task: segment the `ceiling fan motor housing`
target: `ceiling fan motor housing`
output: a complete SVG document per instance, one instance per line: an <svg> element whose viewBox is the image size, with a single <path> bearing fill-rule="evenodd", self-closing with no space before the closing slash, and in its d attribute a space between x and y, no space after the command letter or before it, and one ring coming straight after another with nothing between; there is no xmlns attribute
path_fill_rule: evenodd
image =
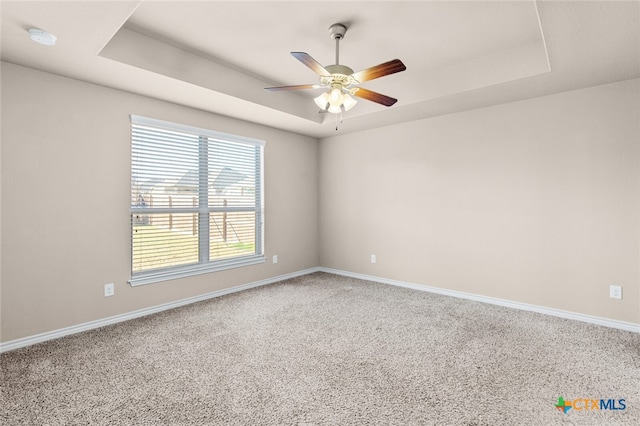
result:
<svg viewBox="0 0 640 426"><path fill-rule="evenodd" d="M346 66L337 64L326 66L325 69L332 75L328 76L323 76L320 78L320 82L323 87L334 87L338 85L342 88L346 89L353 85L358 83L352 78L353 70Z"/></svg>
<svg viewBox="0 0 640 426"><path fill-rule="evenodd" d="M343 65L335 64L337 65L329 65L324 68L330 73L333 74L339 74L343 75L348 76L354 73L353 69Z"/></svg>

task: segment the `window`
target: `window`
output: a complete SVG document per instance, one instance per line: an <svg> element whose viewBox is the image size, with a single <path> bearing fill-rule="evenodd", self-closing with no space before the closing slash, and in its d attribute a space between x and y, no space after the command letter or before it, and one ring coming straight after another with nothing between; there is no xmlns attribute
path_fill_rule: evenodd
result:
<svg viewBox="0 0 640 426"><path fill-rule="evenodd" d="M131 182L131 286L264 262L263 249L263 141L132 115L131 120L132 131Z"/></svg>

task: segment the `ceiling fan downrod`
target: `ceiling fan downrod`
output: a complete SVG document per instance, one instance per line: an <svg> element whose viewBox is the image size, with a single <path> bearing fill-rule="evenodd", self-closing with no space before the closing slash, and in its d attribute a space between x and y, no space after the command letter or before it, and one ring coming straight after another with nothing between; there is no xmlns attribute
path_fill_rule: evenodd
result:
<svg viewBox="0 0 640 426"><path fill-rule="evenodd" d="M329 31L331 37L336 41L335 56L335 64L338 65L339 63L339 43L341 39L346 35L347 29L345 25L337 23L330 26Z"/></svg>

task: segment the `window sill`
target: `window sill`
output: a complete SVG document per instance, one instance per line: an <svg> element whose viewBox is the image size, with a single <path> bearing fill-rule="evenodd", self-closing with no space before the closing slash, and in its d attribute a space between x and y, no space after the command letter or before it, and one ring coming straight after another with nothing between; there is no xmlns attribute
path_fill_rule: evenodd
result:
<svg viewBox="0 0 640 426"><path fill-rule="evenodd" d="M191 265L177 268L171 268L170 270L158 271L150 273L141 273L132 277L128 282L132 287L170 280L178 279L214 272L264 263L267 259L262 255L251 256L233 259L217 261L204 264Z"/></svg>

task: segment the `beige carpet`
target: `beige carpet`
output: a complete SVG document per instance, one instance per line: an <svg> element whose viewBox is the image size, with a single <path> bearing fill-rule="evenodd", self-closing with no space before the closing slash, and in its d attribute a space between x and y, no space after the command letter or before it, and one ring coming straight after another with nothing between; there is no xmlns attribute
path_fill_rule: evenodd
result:
<svg viewBox="0 0 640 426"><path fill-rule="evenodd" d="M0 423L4 425L72 425L79 424L148 425L283 424L320 425L640 425L640 335L632 333L485 304L322 273L317 273L2 354ZM565 400L590 399L625 399L626 410L570 410L565 414L554 407L561 395Z"/></svg>

